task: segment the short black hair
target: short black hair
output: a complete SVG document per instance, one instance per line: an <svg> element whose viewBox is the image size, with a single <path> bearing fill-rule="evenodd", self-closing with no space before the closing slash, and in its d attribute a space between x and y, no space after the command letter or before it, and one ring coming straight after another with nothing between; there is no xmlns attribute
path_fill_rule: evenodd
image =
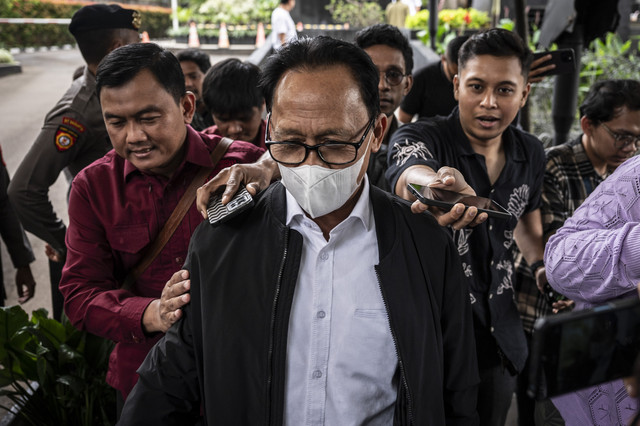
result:
<svg viewBox="0 0 640 426"><path fill-rule="evenodd" d="M411 74L413 70L413 51L407 39L397 27L386 24L375 24L358 31L355 36L355 42L357 46L363 49L376 45L385 45L398 50L402 53L405 64L405 74Z"/></svg>
<svg viewBox="0 0 640 426"><path fill-rule="evenodd" d="M271 111L275 89L282 76L289 70L312 70L323 67L343 65L349 69L352 77L359 87L361 96L371 120L380 113L378 85L379 81L379 73L371 59L363 50L351 43L325 36L318 36L314 38L303 37L289 42L274 54L268 58L264 67L260 83L263 90L267 111Z"/></svg>
<svg viewBox="0 0 640 426"><path fill-rule="evenodd" d="M635 111L640 110L640 82L636 80L626 79L618 79L614 80L602 80L593 84L580 107L580 115L586 117L595 125L614 119L619 109L625 106L630 110Z"/></svg>
<svg viewBox="0 0 640 426"><path fill-rule="evenodd" d="M459 53L460 47L469 39L469 35L461 35L451 39L447 45L445 55L447 62L458 65Z"/></svg>
<svg viewBox="0 0 640 426"><path fill-rule="evenodd" d="M142 71L146 69L150 71L161 85L174 99L177 104L186 92L185 81L178 59L170 52L153 43L136 43L120 47L114 50L105 57L98 67L96 75L96 89L99 97L102 87L119 87L129 82Z"/></svg>
<svg viewBox="0 0 640 426"><path fill-rule="evenodd" d="M243 62L235 58L230 58L219 62L209 69L204 78L202 94L203 100L208 110L212 113L218 115L237 115L246 112L254 107L261 107L264 101L264 97L259 84L261 72L259 67L249 62Z"/></svg>
<svg viewBox="0 0 640 426"><path fill-rule="evenodd" d="M521 38L515 33L505 29L493 28L472 35L467 41L463 43L459 51L458 64L461 71L468 61L475 57L483 55L488 55L498 57L516 57L520 62L523 76L527 79L533 58L533 54L529 48Z"/></svg>
<svg viewBox="0 0 640 426"><path fill-rule="evenodd" d="M291 1L289 0L280 0L280 4L285 5L289 3Z"/></svg>
<svg viewBox="0 0 640 426"><path fill-rule="evenodd" d="M77 44L82 56L87 64L92 65L97 65L109 52L115 41L120 40L125 40L131 30L119 28L104 28L102 29L93 30L83 32L74 36Z"/></svg>
<svg viewBox="0 0 640 426"><path fill-rule="evenodd" d="M202 73L206 73L211 67L210 56L198 49L190 48L181 51L176 54L177 59L178 58L179 62L190 61L195 63L201 71Z"/></svg>

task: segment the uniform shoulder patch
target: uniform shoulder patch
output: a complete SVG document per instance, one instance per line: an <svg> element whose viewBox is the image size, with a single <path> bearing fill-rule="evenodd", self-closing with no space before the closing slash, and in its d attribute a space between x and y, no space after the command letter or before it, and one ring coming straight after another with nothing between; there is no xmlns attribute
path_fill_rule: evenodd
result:
<svg viewBox="0 0 640 426"><path fill-rule="evenodd" d="M78 121L70 117L63 117L62 119L62 123L73 128L77 131L81 133L85 132L85 126Z"/></svg>
<svg viewBox="0 0 640 426"><path fill-rule="evenodd" d="M56 148L59 152L64 152L70 149L76 142L78 137L78 133L66 127L61 125L57 130L54 137L54 141Z"/></svg>

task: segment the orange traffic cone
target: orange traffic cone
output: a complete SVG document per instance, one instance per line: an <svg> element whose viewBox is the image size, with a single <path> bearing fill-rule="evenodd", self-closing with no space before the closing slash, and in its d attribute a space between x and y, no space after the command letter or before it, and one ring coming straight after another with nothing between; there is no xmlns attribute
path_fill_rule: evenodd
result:
<svg viewBox="0 0 640 426"><path fill-rule="evenodd" d="M148 33L147 31L143 31L141 37L141 42L144 43L148 43L150 42L150 38Z"/></svg>
<svg viewBox="0 0 640 426"><path fill-rule="evenodd" d="M264 26L262 22L259 22L257 28L257 32L255 46L258 48L264 45L265 41L265 33Z"/></svg>
<svg viewBox="0 0 640 426"><path fill-rule="evenodd" d="M200 47L200 43L197 31L197 27L195 22L193 20L190 24L189 33L188 43L188 47L195 48L196 48Z"/></svg>
<svg viewBox="0 0 640 426"><path fill-rule="evenodd" d="M229 48L230 45L227 31L226 24L225 23L221 23L220 27L218 43L218 47L221 49L225 49Z"/></svg>

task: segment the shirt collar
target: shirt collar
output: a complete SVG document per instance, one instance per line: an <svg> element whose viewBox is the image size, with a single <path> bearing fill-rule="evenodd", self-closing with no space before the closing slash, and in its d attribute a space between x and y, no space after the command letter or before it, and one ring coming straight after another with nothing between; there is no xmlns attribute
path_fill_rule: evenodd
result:
<svg viewBox="0 0 640 426"><path fill-rule="evenodd" d="M199 166L208 167L212 167L209 149L203 138L218 138L218 144L220 139L218 136L204 135L196 131L190 126L186 126L187 131L184 146L186 151L184 160L178 167L174 175L180 172L186 163L191 163ZM132 163L125 159L124 162L124 172L125 180L129 178L132 173L141 173Z"/></svg>
<svg viewBox="0 0 640 426"><path fill-rule="evenodd" d="M352 218L361 222L367 231L371 230L373 223L373 213L369 194L370 190L370 185L366 173L363 179L363 188L358 200L352 211L346 219L341 224ZM286 215L286 225L291 227L294 220L299 222L305 219L311 220L306 215L291 193L286 189L287 214Z"/></svg>

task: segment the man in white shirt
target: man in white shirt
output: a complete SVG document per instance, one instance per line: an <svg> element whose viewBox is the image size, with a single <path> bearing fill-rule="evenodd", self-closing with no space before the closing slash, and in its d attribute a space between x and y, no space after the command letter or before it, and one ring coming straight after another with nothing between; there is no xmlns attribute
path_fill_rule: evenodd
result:
<svg viewBox="0 0 640 426"><path fill-rule="evenodd" d="M120 425L151 424L195 424L202 410L205 424L374 425L477 425L475 408L478 377L469 297L455 245L447 233L430 214L413 215L407 203L369 184L366 172L369 156L380 148L388 118L380 110L378 87L379 71L365 52L352 44L326 37L293 41L271 56L264 68L261 82L268 113L266 143L283 179L255 197L254 207L220 226L202 225L194 233L185 266L190 275L191 303L185 308L183 319L156 345L139 370L140 379L125 407Z"/></svg>
<svg viewBox="0 0 640 426"><path fill-rule="evenodd" d="M296 0L280 0L280 5L273 10L271 17L271 23L273 47L277 50L288 42L297 38L297 34L295 24L289 12L295 7Z"/></svg>

